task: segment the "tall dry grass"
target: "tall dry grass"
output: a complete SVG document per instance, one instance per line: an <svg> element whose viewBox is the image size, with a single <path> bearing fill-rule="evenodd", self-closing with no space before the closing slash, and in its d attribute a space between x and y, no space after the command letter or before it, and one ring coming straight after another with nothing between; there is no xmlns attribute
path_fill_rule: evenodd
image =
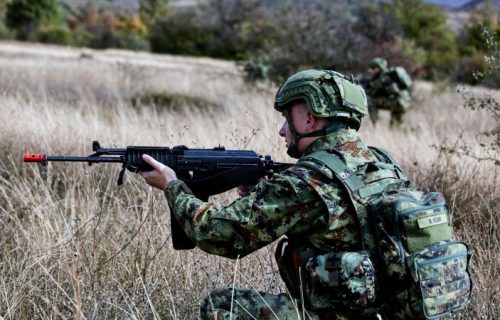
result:
<svg viewBox="0 0 500 320"><path fill-rule="evenodd" d="M272 109L274 87L264 84L257 86L246 86L237 67L229 62L111 51L97 52L71 49L2 43L0 47L0 113L2 117L0 129L0 317L7 319L69 318L80 319L126 318L133 319L196 319L198 302L212 287L231 284L273 292L284 289L275 267L272 245L237 262L213 256L197 250L178 252L171 248L168 208L162 194L153 190L132 174L127 174L125 185L116 187L118 165L52 164L45 168L21 163L23 152L89 155L92 140L100 140L102 145L186 145L196 147L212 147L220 144L230 148L253 149L282 161L292 161L286 156L283 140L276 135L283 119ZM472 303L461 317L477 319L499 319L499 207L498 168L491 164L440 153L432 146L455 141L460 137L472 145L477 134L492 124L487 114L463 109L461 99L452 88L439 89L429 83L417 83L414 108L407 113L407 127L399 130L389 130L387 115L375 129L367 120L360 133L367 143L387 148L400 161L414 183L425 190L443 190L448 198L459 238L469 242L475 251L473 260L474 294ZM163 106L131 104L131 99L139 94L162 91L205 99L211 107L186 106L175 113ZM219 205L227 204L237 196L233 191L211 199Z"/></svg>

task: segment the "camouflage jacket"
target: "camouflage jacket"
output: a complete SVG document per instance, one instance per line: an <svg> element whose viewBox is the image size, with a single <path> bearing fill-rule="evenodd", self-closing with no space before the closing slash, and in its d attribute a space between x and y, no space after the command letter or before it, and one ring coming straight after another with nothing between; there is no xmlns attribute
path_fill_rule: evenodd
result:
<svg viewBox="0 0 500 320"><path fill-rule="evenodd" d="M366 94L371 98L383 98L395 100L403 93L408 93L408 90L399 88L398 81L391 76L392 70L388 69L389 70L381 70L379 74L375 76L368 80L366 85L364 86Z"/></svg>
<svg viewBox="0 0 500 320"><path fill-rule="evenodd" d="M289 237L308 238L315 247L325 250L348 250L359 246L359 229L354 211L351 207L347 193L340 185L328 176L308 167L295 165L285 171L275 174L272 178L262 181L250 190L247 195L222 208L216 208L213 204L202 201L193 196L187 186L180 180L171 182L164 190L170 208L188 236L196 243L199 248L207 252L231 258L242 257L270 243L284 235ZM366 163L376 161L375 157L358 137L356 131L350 129L336 132L320 138L313 143L303 156L322 150L331 150L342 157L349 168L355 170Z"/></svg>

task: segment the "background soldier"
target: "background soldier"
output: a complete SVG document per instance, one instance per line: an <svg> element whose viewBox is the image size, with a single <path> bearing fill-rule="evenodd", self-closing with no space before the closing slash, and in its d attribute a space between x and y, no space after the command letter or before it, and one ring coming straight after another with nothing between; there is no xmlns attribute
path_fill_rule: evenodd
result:
<svg viewBox="0 0 500 320"><path fill-rule="evenodd" d="M317 279L329 278L327 271L316 264L306 264L309 258L332 252L360 251L361 237L355 211L349 201L349 196L329 169L320 162L304 158L320 151L327 151L336 155L353 173L378 160L357 135L363 116L367 115L366 95L361 87L338 73L331 71L309 70L295 74L284 83L277 93L274 106L286 119L279 133L285 139L288 154L295 158L300 158L299 163L257 184L244 196L225 207L215 208L213 204L204 202L193 196L187 186L177 178L175 172L168 167L147 156L142 156L155 170L140 173L148 184L164 191L170 208L188 236L205 252L231 258L242 257L286 235L278 245L276 256L281 275L287 286L289 292L276 295L244 289L222 288L213 290L201 304L201 319L375 319L375 311L367 307L366 302L373 298L374 284L370 283L360 286L359 278L351 285L341 287L350 292L334 298L331 293L344 292L340 288L344 283L327 280L326 285ZM359 261L354 258L347 264L354 267Z"/></svg>
<svg viewBox="0 0 500 320"><path fill-rule="evenodd" d="M369 68L370 78L362 82L368 97L368 109L371 120L374 124L378 121L379 115L379 109L391 111L391 126L396 125L401 125L403 120L403 116L405 112L411 106L411 99L410 92L412 83L411 79L405 69L401 67L395 67L389 68L386 60L382 58L375 58L369 64Z"/></svg>

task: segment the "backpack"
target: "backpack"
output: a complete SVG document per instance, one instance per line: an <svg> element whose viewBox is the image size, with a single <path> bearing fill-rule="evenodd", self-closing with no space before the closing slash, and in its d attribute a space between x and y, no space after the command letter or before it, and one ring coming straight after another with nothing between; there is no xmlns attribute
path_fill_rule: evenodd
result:
<svg viewBox="0 0 500 320"><path fill-rule="evenodd" d="M391 79L397 83L399 88L402 90L410 90L412 85L412 81L411 78L407 72L403 67L391 67L389 71L389 75Z"/></svg>
<svg viewBox="0 0 500 320"><path fill-rule="evenodd" d="M448 316L467 305L471 294L472 285L469 268L471 252L466 244L452 239L452 227L444 196L438 192L424 193L409 187L408 181L401 169L387 151L379 148L369 147L380 162L374 164L381 170L392 170L397 178L373 179L367 184L334 154L322 151L311 154L299 161L312 159L321 163L331 170L347 191L358 218L362 239L363 251L356 253L330 253L309 259L307 266L313 265L313 281L324 284L323 292L327 292L326 287L335 292L335 299L346 287L344 298L356 299L356 292L363 292L363 297L359 309L373 308L383 315L383 319L434 319ZM355 309L355 304L346 300L345 304L351 309ZM318 265L322 265L322 271L318 272ZM332 290L332 282L338 287ZM347 290L355 285L355 290Z"/></svg>

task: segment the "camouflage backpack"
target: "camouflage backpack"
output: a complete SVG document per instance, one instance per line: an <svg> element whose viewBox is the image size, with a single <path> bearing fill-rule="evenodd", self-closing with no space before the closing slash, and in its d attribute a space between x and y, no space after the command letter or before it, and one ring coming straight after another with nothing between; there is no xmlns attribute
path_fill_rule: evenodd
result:
<svg viewBox="0 0 500 320"><path fill-rule="evenodd" d="M317 257L310 258L307 266L321 264L325 270L316 282L325 284L322 292L335 291L334 297L338 297L341 290L346 289L345 297L356 302L342 302L351 309L364 309L371 308L382 314L384 319L434 319L448 316L465 306L469 300L472 285L469 272L469 264L471 252L465 243L452 240L452 227L445 200L441 193L433 192L425 194L411 188L401 169L387 152L381 149L369 147L379 161L374 164L379 170L393 172L390 176L395 178L376 179L366 183L334 154L323 151L312 154L300 160L298 166L303 160L320 162L332 171L348 192L358 218L362 237L363 251L352 253L332 253ZM363 300L356 299L356 292L363 292ZM317 301L324 299L316 288ZM351 254L358 255L353 260ZM353 286L357 289L349 291Z"/></svg>
<svg viewBox="0 0 500 320"><path fill-rule="evenodd" d="M407 72L403 67L393 67L388 71L389 75L393 80L397 82L398 86L401 90L410 90L412 85L412 81L411 78Z"/></svg>

